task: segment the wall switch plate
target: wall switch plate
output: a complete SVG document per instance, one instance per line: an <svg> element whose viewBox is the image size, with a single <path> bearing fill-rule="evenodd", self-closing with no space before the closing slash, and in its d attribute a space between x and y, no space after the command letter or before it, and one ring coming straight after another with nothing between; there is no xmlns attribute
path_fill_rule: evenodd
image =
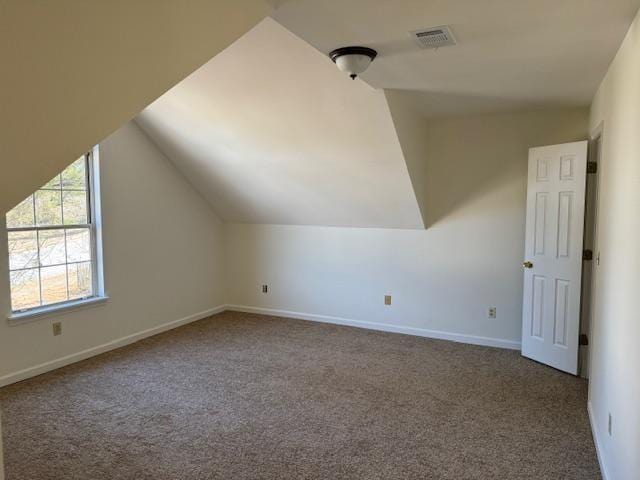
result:
<svg viewBox="0 0 640 480"><path fill-rule="evenodd" d="M266 294L267 292L268 294L268 285L262 285L262 293Z"/></svg>
<svg viewBox="0 0 640 480"><path fill-rule="evenodd" d="M492 318L493 319L497 317L497 308L495 307L489 307L488 312L488 318Z"/></svg>
<svg viewBox="0 0 640 480"><path fill-rule="evenodd" d="M62 327L61 322L56 322L52 324L53 330L53 334L54 336L58 336L62 334Z"/></svg>
<svg viewBox="0 0 640 480"><path fill-rule="evenodd" d="M391 305L392 301L392 296L390 295L385 295L384 298L384 304L387 305Z"/></svg>

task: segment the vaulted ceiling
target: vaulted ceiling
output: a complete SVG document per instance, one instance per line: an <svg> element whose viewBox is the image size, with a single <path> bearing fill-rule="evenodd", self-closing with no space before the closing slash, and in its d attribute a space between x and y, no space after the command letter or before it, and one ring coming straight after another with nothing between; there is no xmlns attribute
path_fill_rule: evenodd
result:
<svg viewBox="0 0 640 480"><path fill-rule="evenodd" d="M421 212L385 93L359 81L352 81L338 70L328 58L271 19L266 19L235 43L142 112L136 121L203 195L223 220L235 222L370 227L424 228ZM404 104L394 104L396 119L402 121Z"/></svg>
<svg viewBox="0 0 640 480"><path fill-rule="evenodd" d="M0 214L8 210L90 148L137 114L147 105L233 42L271 12L271 6L262 0L191 0L184 2L172 0L98 1L76 0L0 0Z"/></svg>
<svg viewBox="0 0 640 480"><path fill-rule="evenodd" d="M0 48L3 70L0 98L0 210L7 210L85 150L121 125L198 67L205 65L137 116L138 123L204 195L221 217L229 221L418 228L425 226L424 158L429 152L422 133L428 119L454 115L588 105L640 4L640 0L339 0L196 0L177 4L171 0L141 0L134 2L0 0ZM381 54L361 79L351 83L325 57L332 48L351 44L371 46ZM434 51L419 49L407 33L413 29L450 24L459 44ZM272 17L236 41L270 12Z"/></svg>
<svg viewBox="0 0 640 480"><path fill-rule="evenodd" d="M223 221L253 223L306 224L366 227L423 228L427 217L425 160L429 150L426 142L427 120L442 116L563 107L588 106L637 9L640 0L547 0L525 1L501 0L349 0L270 0L275 9L271 19L267 19L141 113L136 121L207 199ZM359 80L352 82L329 61L326 54L338 46L361 45L377 48L379 56ZM447 24L453 29L459 44L437 50L421 50L408 33L413 30Z"/></svg>

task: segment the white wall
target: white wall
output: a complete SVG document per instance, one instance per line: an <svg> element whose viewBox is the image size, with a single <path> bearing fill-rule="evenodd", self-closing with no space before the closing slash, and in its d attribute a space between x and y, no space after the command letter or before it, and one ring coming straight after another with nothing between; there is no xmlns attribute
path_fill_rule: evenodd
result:
<svg viewBox="0 0 640 480"><path fill-rule="evenodd" d="M225 292L222 276L223 261L221 257L222 226L202 198L134 123L128 123L100 144L105 280L109 301L103 306L54 316L11 327L4 318L10 311L10 303L6 254L0 254L0 339L0 385L16 379L15 373L83 351L176 320L211 309L224 303ZM63 336L52 337L52 321L62 321ZM0 227L0 251L6 252L6 231Z"/></svg>
<svg viewBox="0 0 640 480"><path fill-rule="evenodd" d="M595 299L592 338L590 385L590 411L603 467L609 480L637 480L640 476L640 352L638 345L640 334L640 310L637 305L640 292L640 36L640 15L632 26L593 102L590 122L593 132L603 123L603 144L599 178L599 218L597 232L597 246L601 255L601 264L596 270ZM608 414L612 414L612 435L608 434Z"/></svg>
<svg viewBox="0 0 640 480"><path fill-rule="evenodd" d="M516 346L520 342L522 297L522 271L527 161L528 147L585 139L587 134L587 108L518 114L485 116L446 120L430 123L426 132L430 153L426 159L425 198L430 227L425 231L234 224L226 226L227 276L229 280L229 304L282 310L371 322L370 326L386 324L428 334L427 330L494 339L496 344ZM498 319L486 319L488 306L497 306ZM384 294L393 294L393 306L383 306ZM265 282L272 290L265 296L259 288Z"/></svg>

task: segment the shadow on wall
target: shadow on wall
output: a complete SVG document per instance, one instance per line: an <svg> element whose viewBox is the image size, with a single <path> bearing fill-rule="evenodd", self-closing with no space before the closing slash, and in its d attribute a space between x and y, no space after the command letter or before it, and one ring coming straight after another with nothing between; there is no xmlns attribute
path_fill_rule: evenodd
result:
<svg viewBox="0 0 640 480"><path fill-rule="evenodd" d="M521 211L523 226L526 197L528 149L532 147L583 140L587 137L588 108L537 111L528 113L510 113L432 120L428 121L427 132L428 155L426 161L425 182L426 224L430 227L486 196L503 189L509 189L508 203L504 208L515 208Z"/></svg>
<svg viewBox="0 0 640 480"><path fill-rule="evenodd" d="M479 131L462 131L455 135L455 143L448 145L443 144L444 139L440 135L445 134L438 126L431 125L428 136L431 147L426 168L427 174L425 191L426 215L427 229L475 203L481 198L508 186L512 186L511 205L504 206L520 208L524 212L526 193L527 147L518 148L511 145L481 145L485 141Z"/></svg>
<svg viewBox="0 0 640 480"><path fill-rule="evenodd" d="M499 115L558 109L552 104L541 104L539 99L513 98L504 95L498 96L481 95L464 92L447 92L435 90L423 91L407 89L384 89L387 93L402 102L412 105L421 116L427 120L442 119L449 119L482 115Z"/></svg>
<svg viewBox="0 0 640 480"><path fill-rule="evenodd" d="M425 225L431 226L463 205L469 204L481 196L509 185L510 201L524 211L528 149L535 146L579 140L586 138L587 108L526 111L532 103L523 100L499 99L475 95L388 89L385 94L406 165ZM517 109L522 113L511 113Z"/></svg>
<svg viewBox="0 0 640 480"><path fill-rule="evenodd" d="M493 177L488 167L486 174L475 178L467 178L461 177L453 179L446 175L433 176L434 180L428 182L427 202L430 206L426 216L427 228L432 227L449 219L453 219L460 212L465 211L482 198L498 191L502 191L506 189L520 193L517 198L513 197L513 202L503 205L504 208L516 208L524 213L526 194L526 185L522 180L522 176L515 168L511 168L511 172L494 173ZM447 178L446 182L438 183L434 178ZM524 217L522 222L524 226Z"/></svg>

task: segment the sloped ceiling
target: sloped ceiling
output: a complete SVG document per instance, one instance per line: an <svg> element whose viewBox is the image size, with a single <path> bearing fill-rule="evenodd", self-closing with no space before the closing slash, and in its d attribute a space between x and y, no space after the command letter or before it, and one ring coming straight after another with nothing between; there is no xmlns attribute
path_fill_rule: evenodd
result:
<svg viewBox="0 0 640 480"><path fill-rule="evenodd" d="M547 108L585 106L589 105L636 13L640 0L390 0L386 1L356 0L270 0L277 9L273 15L277 21L325 54L337 47L348 45L363 45L377 49L380 55L362 78L373 87L400 90L427 117L437 117ZM430 50L420 49L409 35L409 31L449 24L459 42L456 46Z"/></svg>
<svg viewBox="0 0 640 480"><path fill-rule="evenodd" d="M271 12L271 7L262 0L130 0L0 0L0 214L8 210L87 150L141 111L148 104L225 48Z"/></svg>
<svg viewBox="0 0 640 480"><path fill-rule="evenodd" d="M267 0L275 9L273 15L153 104L137 117L137 122L202 193L222 219L233 222L412 228L423 228L427 217L426 193L427 121L437 117L588 105L637 10L640 0L538 0L532 3L509 0L411 0L391 1L349 0ZM374 47L380 55L360 81L349 82L326 57L333 48L353 44ZM413 29L450 24L459 44L435 51L419 49L407 33Z"/></svg>
<svg viewBox="0 0 640 480"><path fill-rule="evenodd" d="M136 122L167 155L209 202L222 219L230 222L400 228L424 228L422 216L384 92L359 81L353 81L338 71L328 58L271 19L265 19L259 25L147 108L136 118Z"/></svg>

